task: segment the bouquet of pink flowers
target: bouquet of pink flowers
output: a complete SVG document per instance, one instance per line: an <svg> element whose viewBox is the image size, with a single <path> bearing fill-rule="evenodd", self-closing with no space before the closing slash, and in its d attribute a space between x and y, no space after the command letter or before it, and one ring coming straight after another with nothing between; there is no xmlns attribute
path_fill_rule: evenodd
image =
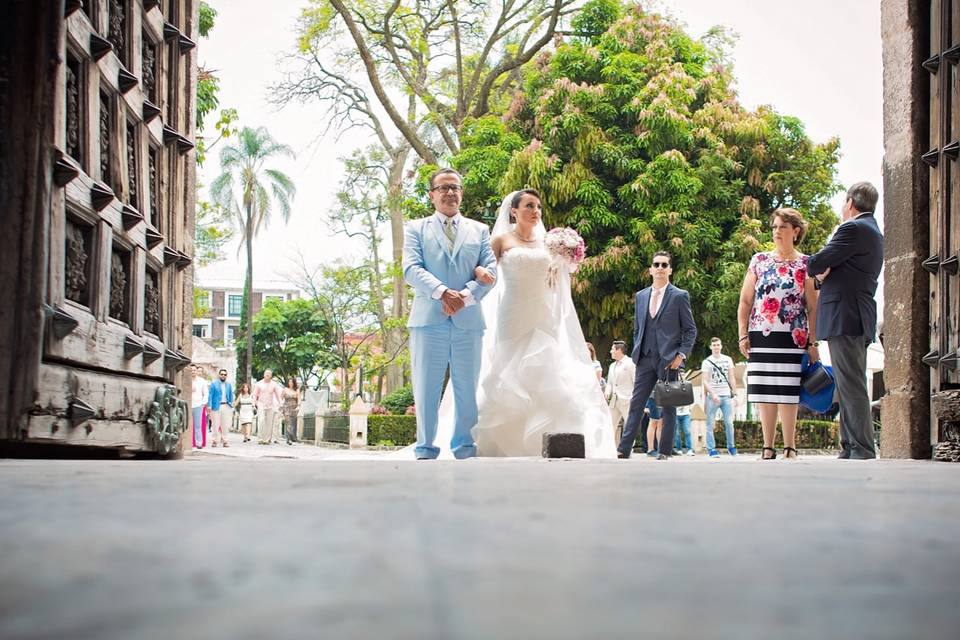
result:
<svg viewBox="0 0 960 640"><path fill-rule="evenodd" d="M556 227L547 233L545 239L545 246L551 254L568 262L574 270L578 267L585 257L585 244L583 239L574 229L567 227Z"/></svg>

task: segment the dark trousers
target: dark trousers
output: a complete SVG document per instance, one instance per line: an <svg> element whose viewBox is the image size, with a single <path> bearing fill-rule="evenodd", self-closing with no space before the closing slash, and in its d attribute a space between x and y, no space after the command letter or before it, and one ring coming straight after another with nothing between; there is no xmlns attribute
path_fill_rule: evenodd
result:
<svg viewBox="0 0 960 640"><path fill-rule="evenodd" d="M840 410L840 437L843 454L855 459L871 459L876 457L873 421L866 381L866 357L868 342L863 336L838 336L827 339L836 381Z"/></svg>
<svg viewBox="0 0 960 640"><path fill-rule="evenodd" d="M634 388L628 417L618 449L619 453L626 457L630 456L643 418L645 405L658 380L666 377L666 370L661 370L658 356L644 356L636 366ZM661 435L659 443L659 453L666 455L673 455L673 445L676 417L676 407L662 407L662 420ZM655 443L647 442L648 448L652 448Z"/></svg>

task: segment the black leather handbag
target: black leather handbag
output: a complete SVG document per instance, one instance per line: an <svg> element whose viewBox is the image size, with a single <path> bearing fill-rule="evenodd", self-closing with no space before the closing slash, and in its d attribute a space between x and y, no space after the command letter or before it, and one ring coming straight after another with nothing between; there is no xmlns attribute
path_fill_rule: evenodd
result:
<svg viewBox="0 0 960 640"><path fill-rule="evenodd" d="M677 369L677 380L670 380L671 373L668 369L667 379L658 381L655 386L654 391L654 401L657 406L662 407L674 407L694 404L694 392L692 383L681 378Z"/></svg>

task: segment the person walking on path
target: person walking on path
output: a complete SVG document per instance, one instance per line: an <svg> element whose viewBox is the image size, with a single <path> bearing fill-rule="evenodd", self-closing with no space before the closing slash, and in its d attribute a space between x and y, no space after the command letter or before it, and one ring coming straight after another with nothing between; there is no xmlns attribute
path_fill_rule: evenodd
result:
<svg viewBox="0 0 960 640"><path fill-rule="evenodd" d="M616 340L612 345L610 352L612 360L608 371L606 393L609 403L615 438L615 442L619 442L622 436L621 419L625 423L628 418L631 398L634 385L635 365L631 359L625 355L626 346L624 341Z"/></svg>
<svg viewBox="0 0 960 640"><path fill-rule="evenodd" d="M819 360L816 338L817 330L816 316L817 296L812 280L808 275L808 257L796 250L806 234L807 225L798 211L786 207L775 210L771 217L771 227L775 250L755 254L750 261L741 290L738 312L739 350L748 358L747 379L748 402L758 403L763 433L762 460L776 459L775 441L778 418L783 430L784 458L793 459L797 456L795 439L801 380L801 360L806 351L811 363Z"/></svg>
<svg viewBox="0 0 960 640"><path fill-rule="evenodd" d="M295 376L290 376L287 381L287 385L282 392L284 428L287 445L297 441L297 420L300 404L300 393Z"/></svg>
<svg viewBox="0 0 960 640"><path fill-rule="evenodd" d="M264 371L263 378L255 385L253 398L257 413L258 431L258 444L269 444L274 440L275 418L276 412L280 409L282 402L280 387L273 379L272 370L268 369Z"/></svg>
<svg viewBox="0 0 960 640"><path fill-rule="evenodd" d="M842 211L842 222L827 245L822 250L810 256L808 270L820 288L820 304L817 314L818 336L828 341L840 406L841 459L876 459L873 422L866 382L866 348L875 339L877 320L875 295L884 255L884 237L873 214L879 197L877 190L870 182L860 182L850 187Z"/></svg>
<svg viewBox="0 0 960 640"><path fill-rule="evenodd" d="M672 285L669 280L672 273L671 255L664 251L657 251L652 258L650 269L653 284L636 294L632 359L636 366L635 381L628 418L618 450L620 458L630 457L642 417L644 406L658 380L666 379L668 375L679 375L679 370L693 349L697 333L688 292ZM676 413L675 407L664 407L662 428L657 459L665 460L672 456ZM648 447L652 450L653 444L648 437Z"/></svg>
<svg viewBox="0 0 960 640"><path fill-rule="evenodd" d="M248 383L243 383L240 388L237 398L237 403L239 410L239 421L241 434L243 438L243 442L248 442L250 439L254 408L252 395L250 391L250 387Z"/></svg>
<svg viewBox="0 0 960 640"><path fill-rule="evenodd" d="M204 427L204 408L207 403L207 385L202 376L202 371L199 366L192 366L191 371L193 377L191 391L191 416L193 424L193 448L200 449L206 446L206 431Z"/></svg>
<svg viewBox="0 0 960 640"><path fill-rule="evenodd" d="M232 386L227 380L227 369L220 369L218 373L218 379L209 386L207 407L212 426L212 447L216 447L218 433L223 447L229 447L227 440L227 433L233 418L234 393Z"/></svg>
<svg viewBox="0 0 960 640"><path fill-rule="evenodd" d="M709 456L714 457L720 456L716 446L714 431L717 409L721 410L725 430L727 450L730 455L737 455L734 430L734 408L736 400L736 382L733 369L734 365L732 358L722 354L722 342L719 337L712 337L710 343L711 355L702 361L701 372L706 418L706 444Z"/></svg>

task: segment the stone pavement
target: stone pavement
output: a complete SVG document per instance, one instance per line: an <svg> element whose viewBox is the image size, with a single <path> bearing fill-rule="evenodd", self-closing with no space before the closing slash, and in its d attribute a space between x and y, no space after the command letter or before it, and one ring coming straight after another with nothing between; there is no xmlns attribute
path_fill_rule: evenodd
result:
<svg viewBox="0 0 960 640"><path fill-rule="evenodd" d="M0 460L0 639L263 638L766 638L956 638L960 622L960 465L910 461L847 462L815 457L761 464L752 456L712 461L704 457L666 461L473 460L428 462L303 459L248 459L204 453L178 461L92 461Z"/></svg>

